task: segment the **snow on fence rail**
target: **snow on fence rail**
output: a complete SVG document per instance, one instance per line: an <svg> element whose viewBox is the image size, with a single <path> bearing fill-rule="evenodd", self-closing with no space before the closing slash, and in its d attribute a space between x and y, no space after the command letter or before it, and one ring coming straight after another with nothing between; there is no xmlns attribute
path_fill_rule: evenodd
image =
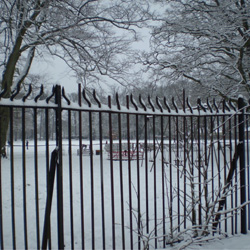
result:
<svg viewBox="0 0 250 250"><path fill-rule="evenodd" d="M139 95L137 102L133 96L127 96L125 106L121 105L118 94L114 105L109 96L107 105L102 104L94 92L91 96L79 88L78 99L76 103L70 100L59 86L55 86L50 95L45 95L42 87L37 95L32 93L31 86L27 93L17 90L7 99L2 98L4 91L0 94L0 141L2 152L6 157L0 157L0 240L1 248L96 248L100 249L111 248L134 249L163 248L181 242L189 243L208 235L245 233L250 229L249 186L250 177L249 168L249 113L241 97L237 108L231 103L223 101L221 106L214 101L203 103L198 99L196 107L192 107L183 95L185 101L179 109L174 99L169 104L165 98L153 100L149 97L146 103Z"/></svg>

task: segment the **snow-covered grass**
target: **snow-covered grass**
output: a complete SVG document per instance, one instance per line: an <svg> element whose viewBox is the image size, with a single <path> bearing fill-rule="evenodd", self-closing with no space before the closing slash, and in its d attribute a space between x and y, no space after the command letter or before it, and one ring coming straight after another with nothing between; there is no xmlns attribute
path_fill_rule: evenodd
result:
<svg viewBox="0 0 250 250"><path fill-rule="evenodd" d="M82 156L82 169L80 169L80 157L76 154L79 147L79 141L72 141L72 174L73 210L74 248L82 248L82 244L88 249L92 249L92 237L94 240L96 249L103 249L102 236L105 232L105 246L108 250L113 248L112 235L112 212L115 225L115 244L117 249L123 249L122 234L124 228L124 242L127 249L131 249L131 244L136 248L138 247L138 237L136 233L138 228L136 221L139 215L138 210L138 195L140 195L140 210L142 234L146 236L155 229L155 217L157 228L157 245L159 249L163 247L162 235L163 229L161 224L164 212L168 218L169 194L170 190L169 183L169 164L162 166L160 153L156 159L156 169L152 167L152 156L148 151L148 170L144 161L131 161L131 165L126 161L122 161L121 166L119 161L109 161L106 152L103 156L103 168L102 170L100 155L93 154L93 169L89 156ZM18 249L25 247L24 242L25 235L24 224L24 212L26 209L27 219L28 247L34 249L41 244L45 211L47 182L46 149L44 140L38 142L38 155L37 168L38 180L36 177L34 144L31 140L28 150L25 147L25 160L22 156L23 151L22 142L16 141L14 145L14 171L12 176L11 170L10 159L1 159L2 201L3 235L3 241L5 249L12 248L13 227L12 212L15 216L15 227L16 245ZM71 249L70 190L70 177L68 141L63 141L63 184L64 240L66 249ZM191 244L187 248L210 249L235 249L233 242L238 240L242 243L239 248L244 249L248 236L236 236L222 240L201 242L202 246ZM173 225L177 225L178 221L176 216L179 203L181 215L184 213L183 198L178 199L176 189L179 184L181 197L183 197L184 180L183 173L180 173L180 184L177 183L177 171L174 166L172 170L173 206ZM52 247L57 249L57 203L56 182L55 180L51 217L51 231ZM184 246L188 242L182 242L172 245L166 245L166 248L178 249ZM83 207L84 217L84 242L82 242L81 213L81 207ZM149 232L146 232L146 207L148 203ZM99 149L99 141L93 141L93 151ZM55 147L55 142L50 141L49 154ZM169 234L169 217L166 221L166 234ZM104 212L105 231L103 233L102 218L102 212ZM155 242L153 233L149 243L154 246ZM131 243L130 232L132 228L134 232ZM36 186L38 194L38 202L36 205ZM190 188L187 184L186 192L190 194ZM162 205L164 195L165 201L165 211ZM14 197L14 210L12 210L12 197ZM122 215L124 215L124 227L122 227ZM83 204L80 198L83 191ZM132 211L128 204L131 200ZM146 176L149 180L146 188ZM230 229L230 217L227 221ZM81 170L82 174L82 190L81 187ZM187 227L191 223L187 219ZM173 153L172 161L176 160ZM104 195L102 204L102 189ZM13 188L11 184L11 177L13 181ZM39 239L36 231L39 230ZM183 217L181 217L182 224L183 228ZM26 203L23 201L26 195ZM161 184L164 178L164 185ZM8 148L8 157L10 153ZM197 182L197 178L193 181ZM112 199L112 191L114 196ZM231 246L228 242L232 242Z"/></svg>
<svg viewBox="0 0 250 250"><path fill-rule="evenodd" d="M204 250L202 249L217 250L228 250L226 249L234 250L249 249L250 243L250 230L247 235L243 235L241 234L227 237L226 239L225 237L213 238L209 237L206 242L206 238L205 238L199 243L193 244L186 247L185 249ZM181 243L180 244L173 247L172 249L178 249L182 248L186 244Z"/></svg>

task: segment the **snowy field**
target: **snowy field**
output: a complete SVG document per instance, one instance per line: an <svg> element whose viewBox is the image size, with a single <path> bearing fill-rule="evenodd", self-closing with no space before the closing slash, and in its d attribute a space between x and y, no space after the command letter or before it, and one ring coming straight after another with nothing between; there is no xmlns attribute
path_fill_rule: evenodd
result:
<svg viewBox="0 0 250 250"><path fill-rule="evenodd" d="M167 166L162 167L160 153L156 160L156 168L152 168L152 155L148 151L148 162L146 170L145 160L131 161L131 165L126 161L122 161L122 165L117 161L109 162L107 153L103 150L103 170L100 163L102 159L96 152L99 148L99 142L93 142L93 169L90 156L82 156L82 170L79 165L80 157L76 154L79 147L79 141L72 141L72 171L69 167L68 141L63 141L63 185L64 239L66 249L71 249L73 244L74 248L79 250L83 246L87 249L93 249L93 240L95 249L103 249L103 234L105 234L105 246L107 250L113 248L112 235L112 217L115 224L115 246L118 250L123 248L123 238L126 249L130 249L132 244L134 248L138 248L138 237L136 233L130 238L130 229L137 230L138 206L139 205L141 214L141 229L146 236L146 201L148 197L149 234L155 226L154 218L157 218L157 236L161 235L163 231L161 224L164 212L162 205L164 200L168 205L169 195L169 188L166 184L162 185L163 178L169 179L169 170ZM32 140L29 144L29 148L23 148L20 140L14 143L14 156L13 175L11 174L10 155L10 148L7 152L9 158L1 160L2 210L3 228L3 245L5 249L13 248L13 234L15 237L17 249L25 248L24 211L26 211L27 219L27 232L28 248L35 249L41 245L43 230L46 199L47 174L45 141L38 141L38 150L37 173L35 168L34 145ZM220 240L200 246L192 245L187 248L201 249L248 249L246 242L250 242L246 236L237 236L231 239ZM57 248L57 211L56 182L55 180L51 217L51 230L52 248ZM177 170L173 168L172 184L175 189L178 185L183 191L183 175L179 175L181 182L177 184ZM177 214L178 200L174 196L173 212ZM163 248L162 238L157 238L157 248ZM171 246L167 244L166 248L178 249L182 243ZM49 154L55 147L55 142L50 141ZM81 223L82 219L84 223L84 242L82 242L82 230ZM73 222L70 215L71 207L70 199L74 200L72 204ZM70 176L72 176L72 198L70 194ZM237 243L233 243L239 240L241 244L240 247L235 248ZM184 213L184 208L180 205L180 213ZM83 208L84 218L81 217L81 208ZM131 203L133 214L129 208L129 202ZM39 198L36 204L36 190ZM83 189L81 189L81 169ZM148 180L148 186L145 185L146 176ZM81 191L83 195L83 203L81 203ZM10 209L14 201L14 210ZM72 227L74 237L71 239ZM138 203L138 192L141 196ZM154 239L149 242L154 245ZM13 188L11 184L11 177L13 181ZM25 160L22 156L25 151ZM11 220L14 214L15 221ZM177 224L177 218L173 223ZM168 227L165 233L169 233ZM104 221L104 232L102 225ZM124 227L122 225L124 217ZM102 189L104 194L102 198ZM114 198L111 197L114 192Z"/></svg>

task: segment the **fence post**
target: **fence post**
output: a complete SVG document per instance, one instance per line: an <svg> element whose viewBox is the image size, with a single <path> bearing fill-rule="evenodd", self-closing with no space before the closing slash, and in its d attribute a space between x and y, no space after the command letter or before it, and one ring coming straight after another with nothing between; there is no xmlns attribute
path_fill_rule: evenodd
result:
<svg viewBox="0 0 250 250"><path fill-rule="evenodd" d="M239 124L239 148L240 168L240 191L241 205L243 205L246 201L246 179L245 158L245 131L244 127L245 123L244 110L245 105L243 97L239 97L238 100L238 106L239 114L238 118ZM246 210L246 206L241 207L241 233L243 234L247 234L247 223Z"/></svg>
<svg viewBox="0 0 250 250"><path fill-rule="evenodd" d="M58 151L56 148L51 154L50 168L49 171L49 186L46 203L45 212L44 226L42 242L42 249L47 249L47 242L49 237L50 223L50 218L52 202L54 186L55 172L58 164Z"/></svg>
<svg viewBox="0 0 250 250"><path fill-rule="evenodd" d="M64 249L64 240L63 219L63 188L62 167L62 118L61 97L61 87L60 85L56 85L55 96L55 101L57 105L56 112L56 143L58 150L59 155L58 156L57 177L57 206L58 226L58 248L60 249Z"/></svg>

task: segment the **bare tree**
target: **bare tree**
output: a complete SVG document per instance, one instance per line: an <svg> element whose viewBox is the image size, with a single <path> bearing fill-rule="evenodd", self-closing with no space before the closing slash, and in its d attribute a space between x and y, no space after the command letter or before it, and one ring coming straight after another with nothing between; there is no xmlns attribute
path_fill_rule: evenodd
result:
<svg viewBox="0 0 250 250"><path fill-rule="evenodd" d="M0 79L1 87L4 92L1 97L9 97L12 89L23 83L29 72L34 56L51 55L59 57L67 63L69 67L75 70L78 76L82 78L84 82L91 79L98 80L98 76L105 75L109 76L119 81L119 79L124 80L125 78L121 76L121 71L119 67L121 58L128 54L128 48L130 43L137 38L134 28L139 27L142 21L146 19L144 8L147 8L146 4L138 3L137 1L127 0L106 0L102 1L98 0L4 0L0 1L0 71L2 75ZM6 140L7 123L1 128L1 150ZM7 117L7 110L1 112L2 118Z"/></svg>
<svg viewBox="0 0 250 250"><path fill-rule="evenodd" d="M250 37L249 33L250 17L250 0L205 0L201 1L193 0L188 1L184 0L175 0L169 1L157 0L164 12L159 14L155 19L160 21L160 25L155 25L152 29L151 45L153 50L149 53L144 53L143 63L147 65L152 74L152 79L156 79L169 82L175 82L179 79L205 86L212 92L228 98L236 98L240 92L249 97L250 89Z"/></svg>

